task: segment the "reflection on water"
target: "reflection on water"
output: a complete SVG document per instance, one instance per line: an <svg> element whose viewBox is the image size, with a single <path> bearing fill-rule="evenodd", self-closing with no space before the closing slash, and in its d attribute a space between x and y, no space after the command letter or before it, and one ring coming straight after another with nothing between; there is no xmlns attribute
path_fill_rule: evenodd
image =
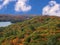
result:
<svg viewBox="0 0 60 45"><path fill-rule="evenodd" d="M0 27L5 27L12 24L11 22L0 22Z"/></svg>

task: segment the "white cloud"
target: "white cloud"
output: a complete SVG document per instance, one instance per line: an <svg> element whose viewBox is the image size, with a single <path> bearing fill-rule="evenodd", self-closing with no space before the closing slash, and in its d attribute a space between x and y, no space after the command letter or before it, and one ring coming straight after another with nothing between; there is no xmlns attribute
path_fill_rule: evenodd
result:
<svg viewBox="0 0 60 45"><path fill-rule="evenodd" d="M22 11L24 12L27 11L31 10L31 6L27 4L28 0L18 0L16 3L15 7L15 11L19 12Z"/></svg>
<svg viewBox="0 0 60 45"><path fill-rule="evenodd" d="M0 5L0 9L1 9L5 6L11 1L9 0L4 0L2 4Z"/></svg>
<svg viewBox="0 0 60 45"><path fill-rule="evenodd" d="M21 10L23 12L31 10L31 6L27 4L29 2L29 0L4 0L2 4L0 4L0 10L5 7L4 6L7 6L10 2L15 1L16 3L14 8L15 11L20 12ZM17 2L16 1L17 1Z"/></svg>
<svg viewBox="0 0 60 45"><path fill-rule="evenodd" d="M55 16L60 16L60 4L56 3L56 1L50 1L48 5L43 8L43 10L42 14L44 15Z"/></svg>

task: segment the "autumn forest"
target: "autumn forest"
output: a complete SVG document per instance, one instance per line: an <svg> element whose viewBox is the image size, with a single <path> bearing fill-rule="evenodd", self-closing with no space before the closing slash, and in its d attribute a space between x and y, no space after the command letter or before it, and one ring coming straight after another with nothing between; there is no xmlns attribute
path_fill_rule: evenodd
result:
<svg viewBox="0 0 60 45"><path fill-rule="evenodd" d="M0 21L9 21L13 22L13 24L6 27L0 27L0 45L60 45L60 17L52 16L9 16L11 15L8 16L4 15L6 16L1 16L0 14L1 19L0 17Z"/></svg>

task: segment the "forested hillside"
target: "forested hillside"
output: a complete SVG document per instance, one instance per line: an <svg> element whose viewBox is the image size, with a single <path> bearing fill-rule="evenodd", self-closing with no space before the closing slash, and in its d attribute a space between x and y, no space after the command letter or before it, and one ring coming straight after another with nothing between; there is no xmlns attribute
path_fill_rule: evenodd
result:
<svg viewBox="0 0 60 45"><path fill-rule="evenodd" d="M22 22L18 22L11 25L7 27L1 27L0 30L0 45L60 45L60 17L50 16L37 16L33 18Z"/></svg>
<svg viewBox="0 0 60 45"><path fill-rule="evenodd" d="M0 15L0 22L5 22L9 21L13 23L20 22L30 19L35 16L22 15L11 15L5 14L7 15L1 14Z"/></svg>

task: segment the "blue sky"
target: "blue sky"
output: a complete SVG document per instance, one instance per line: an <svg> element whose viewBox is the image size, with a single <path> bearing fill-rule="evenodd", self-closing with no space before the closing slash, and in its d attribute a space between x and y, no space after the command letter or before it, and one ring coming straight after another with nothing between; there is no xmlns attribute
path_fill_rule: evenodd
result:
<svg viewBox="0 0 60 45"><path fill-rule="evenodd" d="M18 1L12 1L3 6L2 6L4 1L0 1L0 4L2 8L0 9L0 14L42 14L42 10L48 4L49 1L51 1L51 0L29 0L29 1L27 1L26 5L28 5L27 7L29 7L26 11L25 9L23 10L23 9L19 10L17 9L15 10L14 8L15 8L15 6ZM60 0L56 0L56 2L60 4ZM29 6L30 6L30 7Z"/></svg>

